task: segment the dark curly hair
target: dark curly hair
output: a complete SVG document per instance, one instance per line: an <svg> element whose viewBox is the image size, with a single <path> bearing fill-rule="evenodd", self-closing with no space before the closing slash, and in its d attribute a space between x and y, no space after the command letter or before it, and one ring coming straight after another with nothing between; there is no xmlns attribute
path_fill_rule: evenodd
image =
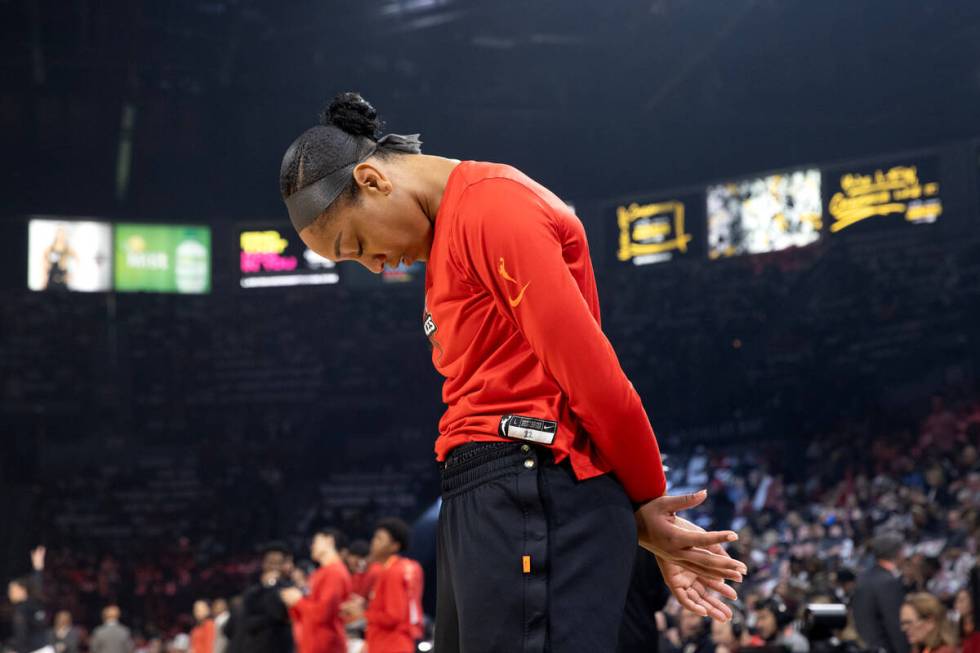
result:
<svg viewBox="0 0 980 653"><path fill-rule="evenodd" d="M399 544L402 553L408 548L410 541L410 529L406 522L396 517L389 517L377 521L376 530L385 530L395 542Z"/></svg>
<svg viewBox="0 0 980 653"><path fill-rule="evenodd" d="M284 199L342 167L351 164L352 151L356 151L356 143L366 138L376 142L380 136L383 124L376 109L357 92L347 92L337 95L321 112L319 118L320 125L307 130L294 143L283 159L280 172L280 194ZM358 188L352 177L339 197L345 197L356 202ZM375 151L374 156L386 158L400 153L382 145Z"/></svg>

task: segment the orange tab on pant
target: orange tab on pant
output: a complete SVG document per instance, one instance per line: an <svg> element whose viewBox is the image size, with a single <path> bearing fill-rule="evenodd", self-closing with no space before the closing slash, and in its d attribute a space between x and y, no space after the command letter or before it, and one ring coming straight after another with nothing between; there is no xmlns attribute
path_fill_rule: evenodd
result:
<svg viewBox="0 0 980 653"><path fill-rule="evenodd" d="M527 555L522 556L523 573L528 575L531 571L531 556Z"/></svg>

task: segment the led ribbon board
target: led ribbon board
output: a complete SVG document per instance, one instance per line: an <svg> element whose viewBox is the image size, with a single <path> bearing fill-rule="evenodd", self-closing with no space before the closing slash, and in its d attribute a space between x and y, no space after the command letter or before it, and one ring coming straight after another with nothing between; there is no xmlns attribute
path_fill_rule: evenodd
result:
<svg viewBox="0 0 980 653"><path fill-rule="evenodd" d="M112 289L112 226L107 222L66 220L46 217L30 220L28 230L28 286L31 290L52 292L63 291L107 291Z"/></svg>
<svg viewBox="0 0 980 653"><path fill-rule="evenodd" d="M682 196L632 200L615 206L617 261L641 265L664 262L689 255L701 240L703 213L699 210L703 205L703 198L696 195L680 195Z"/></svg>
<svg viewBox="0 0 980 653"><path fill-rule="evenodd" d="M861 231L905 224L927 224L936 222L943 212L943 207L938 171L939 164L936 158L925 157L918 160L871 166L839 168L827 173L827 203L831 234L846 231Z"/></svg>
<svg viewBox="0 0 980 653"><path fill-rule="evenodd" d="M268 228L241 230L238 238L239 246L240 286L246 288L310 285L327 285L339 283L340 277L336 264L310 250L290 228L269 227Z"/></svg>
<svg viewBox="0 0 980 653"><path fill-rule="evenodd" d="M807 169L732 182L709 187L707 193L708 237L708 256L713 259L735 256L779 251L791 247L805 246L818 240L823 223L820 170Z"/></svg>
<svg viewBox="0 0 980 653"><path fill-rule="evenodd" d="M205 226L166 225L158 224L117 224L115 230L115 288L120 291L143 291L191 294L208 293L211 288L211 230Z"/></svg>

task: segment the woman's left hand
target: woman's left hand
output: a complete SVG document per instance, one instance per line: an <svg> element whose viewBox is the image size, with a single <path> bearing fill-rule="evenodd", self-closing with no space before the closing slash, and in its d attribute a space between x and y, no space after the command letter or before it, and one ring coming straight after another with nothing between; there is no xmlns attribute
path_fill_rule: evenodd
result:
<svg viewBox="0 0 980 653"><path fill-rule="evenodd" d="M706 580L676 564L657 557L657 561L666 584L682 607L696 614L710 617L715 620L722 622L726 622L732 618L732 611L725 603L711 593L713 590L733 600L737 598L735 591L721 580Z"/></svg>
<svg viewBox="0 0 980 653"><path fill-rule="evenodd" d="M677 511L693 507L704 501L707 492L703 491L694 494L675 496L664 496L646 503L635 514L637 524L639 544L656 555L663 561L673 563L705 579L712 580L731 580L740 582L747 569L744 564L731 558L721 545L736 540L738 535L731 531L719 531L707 532L688 521L676 515Z"/></svg>

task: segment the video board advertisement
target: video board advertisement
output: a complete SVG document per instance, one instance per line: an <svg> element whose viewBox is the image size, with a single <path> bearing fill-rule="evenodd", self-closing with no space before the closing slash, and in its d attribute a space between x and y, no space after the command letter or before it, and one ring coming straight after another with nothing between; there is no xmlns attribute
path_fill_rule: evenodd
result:
<svg viewBox="0 0 980 653"><path fill-rule="evenodd" d="M820 171L816 169L805 169L710 186L707 191L708 255L712 259L771 252L808 245L819 239L823 221Z"/></svg>
<svg viewBox="0 0 980 653"><path fill-rule="evenodd" d="M52 292L65 291L95 292L112 290L112 227L108 222L46 218L30 219L28 226L28 286L31 290Z"/></svg>
<svg viewBox="0 0 980 653"><path fill-rule="evenodd" d="M825 173L827 188L827 207L831 233L864 231L910 224L930 224L936 222L943 213L938 157L922 157L915 160L900 161L886 164L843 167Z"/></svg>
<svg viewBox="0 0 980 653"><path fill-rule="evenodd" d="M703 240L703 229L699 229L704 219L703 207L704 203L703 196L696 194L685 194L672 197L668 196L651 199L640 199L623 202L615 206L616 244L616 257L618 261L635 265L645 265L664 262L690 256L698 247L698 241Z"/></svg>
<svg viewBox="0 0 980 653"><path fill-rule="evenodd" d="M239 230L240 287L248 289L255 288L306 285L328 285L340 283L339 269L334 262L320 256L308 248L291 228L263 227Z"/></svg>
<svg viewBox="0 0 980 653"><path fill-rule="evenodd" d="M115 288L120 291L140 291L191 294L208 293L211 288L211 230L204 226L148 224L117 224L115 230Z"/></svg>

